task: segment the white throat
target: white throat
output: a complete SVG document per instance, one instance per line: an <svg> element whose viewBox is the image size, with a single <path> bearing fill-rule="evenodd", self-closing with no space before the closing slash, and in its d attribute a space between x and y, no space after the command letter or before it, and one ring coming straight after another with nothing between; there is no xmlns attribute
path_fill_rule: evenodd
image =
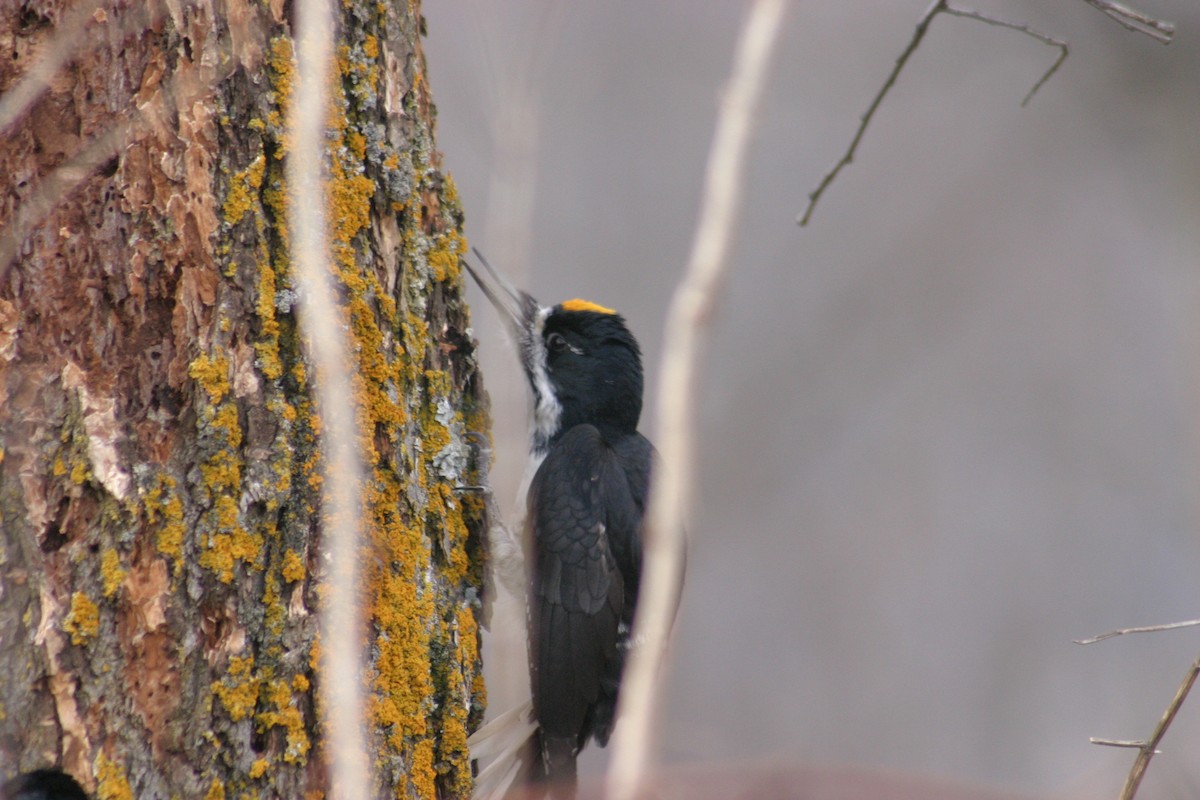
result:
<svg viewBox="0 0 1200 800"><path fill-rule="evenodd" d="M562 408L554 393L548 374L548 360L543 336L545 321L553 309L549 307L540 307L535 317L528 344L529 363L534 394L533 419L534 451L544 453L548 447L550 439L559 430Z"/></svg>

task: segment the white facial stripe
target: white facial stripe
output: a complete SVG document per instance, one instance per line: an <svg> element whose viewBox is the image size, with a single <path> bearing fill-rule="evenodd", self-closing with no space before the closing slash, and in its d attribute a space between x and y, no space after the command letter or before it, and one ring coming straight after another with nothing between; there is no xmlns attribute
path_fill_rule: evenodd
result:
<svg viewBox="0 0 1200 800"><path fill-rule="evenodd" d="M544 451L547 447L550 439L559 427L562 408L553 391L547 371L548 361L543 337L545 321L553 309L549 307L541 307L535 317L529 347L535 397L534 417L535 451Z"/></svg>

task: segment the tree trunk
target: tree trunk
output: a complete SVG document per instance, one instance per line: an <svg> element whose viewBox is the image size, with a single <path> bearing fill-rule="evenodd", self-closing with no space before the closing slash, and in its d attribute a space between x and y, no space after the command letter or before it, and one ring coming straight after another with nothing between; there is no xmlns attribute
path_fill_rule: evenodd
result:
<svg viewBox="0 0 1200 800"><path fill-rule="evenodd" d="M1 133L0 174L6 176L1 206L0 325L0 690L0 774L59 764L98 798L320 797L327 788L316 690L321 576L319 421L309 395L314 377L301 352L287 252L284 121L294 72L288 1L160 0L90 4L79 36L69 37L73 4L31 0L0 5L0 91L7 94L56 43L64 41L73 56L28 111ZM331 255L352 340L367 482L362 501L369 535L362 562L370 742L381 793L399 797L462 797L471 787L465 736L483 713L477 621L482 500L457 488L479 482L468 439L489 426L460 289L461 213L433 142L434 115L419 38L422 22L418 3L338 0L337 86L329 114Z"/></svg>

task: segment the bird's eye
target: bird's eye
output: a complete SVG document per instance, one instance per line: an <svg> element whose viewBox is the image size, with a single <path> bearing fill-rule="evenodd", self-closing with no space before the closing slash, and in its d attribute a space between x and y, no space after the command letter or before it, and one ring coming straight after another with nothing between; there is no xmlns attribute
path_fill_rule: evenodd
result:
<svg viewBox="0 0 1200 800"><path fill-rule="evenodd" d="M552 332L547 338L547 345L552 352L562 352L568 348L568 343L564 336L556 332Z"/></svg>

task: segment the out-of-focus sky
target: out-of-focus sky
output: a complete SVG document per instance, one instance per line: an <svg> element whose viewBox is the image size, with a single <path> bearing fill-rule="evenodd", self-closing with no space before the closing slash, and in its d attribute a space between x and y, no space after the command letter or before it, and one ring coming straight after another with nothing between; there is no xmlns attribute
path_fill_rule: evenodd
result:
<svg viewBox="0 0 1200 800"><path fill-rule="evenodd" d="M1146 737L1200 648L1200 630L1125 637L1084 648L1071 640L1117 627L1200 618L1200 6L1191 0L1133 0L1132 5L1179 26L1169 47L1125 30L1080 0L977 0L971 6L1069 40L1072 55L1025 109L1018 104L1057 52L1017 32L940 16L868 130L855 162L833 183L807 229L793 223L809 192L841 154L928 0L792 2L757 130L741 231L706 366L698 505L666 704L663 758L672 763L768 760L897 770L1051 798L1115 796L1133 753L1089 745L1088 737ZM546 303L581 296L621 310L643 345L651 388L656 378L665 308L688 255L717 101L746 5L738 2L428 2L428 76L439 111L439 144L462 197L470 241ZM524 389L495 315L474 291L474 324L497 414L495 482L503 499L513 495L524 458ZM1200 796L1200 696L1180 713L1140 798ZM654 438L652 387L642 429Z"/></svg>

